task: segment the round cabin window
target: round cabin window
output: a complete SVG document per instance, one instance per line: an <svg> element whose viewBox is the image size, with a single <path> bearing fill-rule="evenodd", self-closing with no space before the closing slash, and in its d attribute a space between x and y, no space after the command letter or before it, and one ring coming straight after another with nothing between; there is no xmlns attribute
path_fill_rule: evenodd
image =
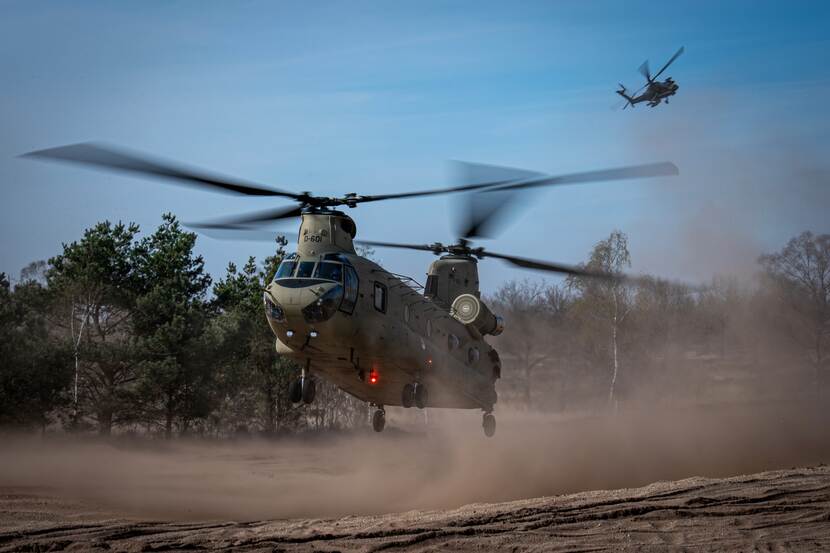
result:
<svg viewBox="0 0 830 553"><path fill-rule="evenodd" d="M478 348L474 347L471 347L468 351L468 361L471 365L472 364L476 363L479 359L480 354Z"/></svg>

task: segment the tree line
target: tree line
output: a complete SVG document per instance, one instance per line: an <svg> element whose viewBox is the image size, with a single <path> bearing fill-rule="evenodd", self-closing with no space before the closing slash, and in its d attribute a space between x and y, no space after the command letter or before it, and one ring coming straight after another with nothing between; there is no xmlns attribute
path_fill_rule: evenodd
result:
<svg viewBox="0 0 830 553"><path fill-rule="evenodd" d="M14 286L6 274L0 274L0 426L22 428L58 428L76 432L130 432L167 437L192 434L219 437L251 433L267 435L364 425L368 412L365 404L321 381L314 405L292 404L287 395L288 384L298 368L275 352L274 339L264 319L261 294L286 252L287 241L278 237L273 254L259 262L251 257L242 268L230 263L221 279L214 281L205 270L203 258L194 252L196 235L183 229L175 216L167 214L152 234L140 236L138 225L102 222L86 230L80 239L64 245L58 255L25 268ZM494 341L503 358L502 402L531 409L604 409L638 397L667 392L654 383L672 383L675 390L690 378L681 371L690 355L710 359L786 358L787 367L810 372L809 390L820 395L830 350L830 236L805 233L792 239L782 250L759 258L759 279L751 284L718 277L701 289L653 278L597 280L572 277L560 284L509 281L486 300L507 320L506 332ZM627 237L618 230L595 246L584 265L590 269L622 274L631 266Z"/></svg>
<svg viewBox="0 0 830 553"><path fill-rule="evenodd" d="M759 256L757 274L751 279L717 276L701 287L646 276L633 279L601 280L570 276L563 284L524 281L506 283L488 301L508 321L504 334L494 341L508 369L502 372L508 382L499 389L522 406L539 409L617 409L621 402L670 403L689 402L822 399L830 359L830 236L805 232L791 239L781 251ZM628 238L619 230L596 244L583 267L621 275L631 266Z"/></svg>

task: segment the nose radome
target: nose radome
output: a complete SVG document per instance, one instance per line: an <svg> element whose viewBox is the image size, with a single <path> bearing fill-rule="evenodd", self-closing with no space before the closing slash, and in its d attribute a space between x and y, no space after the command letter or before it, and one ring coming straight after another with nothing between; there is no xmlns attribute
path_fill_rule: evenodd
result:
<svg viewBox="0 0 830 553"><path fill-rule="evenodd" d="M271 284L267 290L270 295L283 308L288 324L300 324L304 322L308 324L319 322L329 319L339 308L343 293L342 285L332 282L318 282L303 286L297 286L295 281L292 286L281 286L278 281Z"/></svg>

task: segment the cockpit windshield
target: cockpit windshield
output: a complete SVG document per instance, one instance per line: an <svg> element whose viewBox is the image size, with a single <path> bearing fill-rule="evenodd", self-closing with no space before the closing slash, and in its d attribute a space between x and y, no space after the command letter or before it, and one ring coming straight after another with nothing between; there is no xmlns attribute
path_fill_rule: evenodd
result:
<svg viewBox="0 0 830 553"><path fill-rule="evenodd" d="M319 262L314 273L314 278L316 278L333 281L340 283L342 283L343 267L340 263L326 262Z"/></svg>
<svg viewBox="0 0 830 553"><path fill-rule="evenodd" d="M351 265L346 260L341 258L338 262L331 261L291 260L284 261L280 264L274 277L274 280L297 279L313 279L321 281L332 281L342 284L344 280L344 267ZM285 286L288 283L282 282ZM344 263L339 261L345 261L345 266Z"/></svg>
<svg viewBox="0 0 830 553"><path fill-rule="evenodd" d="M300 261L296 274L296 278L309 278L312 276L315 263L314 261Z"/></svg>
<svg viewBox="0 0 830 553"><path fill-rule="evenodd" d="M293 261L283 261L279 266L274 278L275 279L288 278L292 276L296 267L297 263Z"/></svg>

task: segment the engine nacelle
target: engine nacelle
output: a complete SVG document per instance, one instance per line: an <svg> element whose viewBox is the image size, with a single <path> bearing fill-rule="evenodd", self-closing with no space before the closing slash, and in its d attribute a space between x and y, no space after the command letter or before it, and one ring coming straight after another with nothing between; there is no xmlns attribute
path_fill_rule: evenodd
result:
<svg viewBox="0 0 830 553"><path fill-rule="evenodd" d="M485 304L482 303L479 298L472 294L461 294L455 298L452 304L451 311L451 315L459 321L467 325L472 325L483 335L487 334L496 336L502 333L504 329L504 322L502 317L494 315Z"/></svg>

